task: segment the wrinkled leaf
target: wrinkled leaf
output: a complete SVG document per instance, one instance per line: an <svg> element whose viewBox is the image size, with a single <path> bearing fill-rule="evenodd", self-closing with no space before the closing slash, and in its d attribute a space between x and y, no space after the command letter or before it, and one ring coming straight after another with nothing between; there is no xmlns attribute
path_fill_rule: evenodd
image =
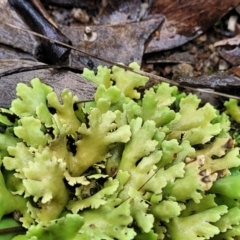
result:
<svg viewBox="0 0 240 240"><path fill-rule="evenodd" d="M71 27L67 26L61 27L63 34L69 37L75 47L95 55L117 62L121 62L125 64L135 61L141 63L144 50L144 44L151 34L159 25L163 19L162 17L158 17L150 16L148 20L126 24L122 23L117 25L107 25L91 26L92 30L92 34L96 34L96 38L92 39L86 38L85 30L85 26L75 27ZM41 39L35 37L29 33L24 31L12 28L3 24L0 24L0 43L11 46L15 48L18 48L37 57L38 48L41 42ZM8 23L24 28L29 29L19 16L13 10L5 1L0 4L0 21L5 22L5 19L8 19ZM100 63L100 62L85 55L72 51L70 57L69 66L79 69L85 67L96 68Z"/></svg>
<svg viewBox="0 0 240 240"><path fill-rule="evenodd" d="M149 37L152 32L159 26L163 19L159 17L152 17L145 21L130 23L126 24L112 25L107 25L91 26L92 33L96 34L96 39L93 41L84 39L84 33L85 27L69 27L63 26L62 31L65 35L69 37L73 44L75 46L82 50L109 60L114 62L123 63L127 65L132 62L135 61L140 64L142 60L142 56L144 52L144 45L146 41ZM72 51L70 55L71 61L71 67L79 68L80 64L89 68L95 68L99 65L106 65L106 63L100 61L89 57L75 51Z"/></svg>
<svg viewBox="0 0 240 240"><path fill-rule="evenodd" d="M240 87L240 78L232 74L224 72L220 72L209 75L203 75L199 77L180 77L179 82L187 86L189 86L199 88L209 88L214 89L218 91L225 92L232 92L239 91Z"/></svg>
<svg viewBox="0 0 240 240"><path fill-rule="evenodd" d="M14 29L10 27L3 24L0 24L0 42L3 44L11 46L14 48L16 48L20 49L25 52L32 54L34 57L37 53L37 49L39 45L39 39L37 42L36 37L35 37L31 34L20 30ZM28 29L30 29L29 28L22 19L9 5L7 0L1 0L0 3L0 22L7 22L14 25Z"/></svg>
<svg viewBox="0 0 240 240"><path fill-rule="evenodd" d="M106 4L102 7L98 16L97 17L97 21L101 24L118 24L122 23L133 22L137 20L139 12L140 12L141 5L141 1L139 0L108 0Z"/></svg>
<svg viewBox="0 0 240 240"><path fill-rule="evenodd" d="M211 26L231 9L237 5L240 1L238 0L226 1L210 0L206 1L202 0L201 1L197 0L193 1L183 0L182 1L168 0L164 1L160 0L154 0L151 7L151 14L163 14L165 17L165 21L159 28L153 36L150 41L146 49L145 53L160 51L170 49L181 45L195 38L201 34Z"/></svg>
<svg viewBox="0 0 240 240"><path fill-rule="evenodd" d="M239 34L232 38L226 39L224 39L219 41L214 44L215 47L217 47L221 46L220 50L219 48L219 53L221 57L222 57L233 65L236 66L240 64L239 55L240 57L240 50L239 46L240 40L240 34ZM228 46L232 46L231 49L228 49Z"/></svg>
<svg viewBox="0 0 240 240"><path fill-rule="evenodd" d="M37 77L41 79L41 81L53 87L55 91L59 96L63 89L67 89L71 90L73 94L78 95L79 99L85 101L93 99L93 96L96 88L95 85L87 81L78 75L69 71L64 70L42 69L29 71L12 74L8 76L0 77L1 84L0 87L0 107L9 107L11 103L12 99L16 98L15 91L17 83L29 83L29 80ZM39 66L39 63L35 62L21 60L21 64L18 60L13 61L5 60L0 60L0 72L13 69L16 65L18 68L23 67L30 67Z"/></svg>

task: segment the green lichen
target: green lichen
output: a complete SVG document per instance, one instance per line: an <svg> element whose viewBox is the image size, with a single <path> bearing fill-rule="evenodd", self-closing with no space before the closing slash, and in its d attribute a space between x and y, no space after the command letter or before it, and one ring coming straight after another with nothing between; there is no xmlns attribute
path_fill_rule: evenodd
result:
<svg viewBox="0 0 240 240"><path fill-rule="evenodd" d="M33 79L30 86L19 84L17 88L17 99L13 100L10 110L0 109L0 124L5 129L0 135L0 162L1 166L0 179L0 217L4 221L16 210L20 212L19 224L26 228L26 234L15 235L14 240L67 239L71 240L132 239L176 240L232 239L240 237L240 170L239 149L235 145L230 132L231 122L228 113L236 119L240 119L236 102L226 103L227 113L221 113L208 103L202 106L196 95L180 93L178 89L166 83L159 84L145 91L142 96L137 87L146 85L147 78L115 66L111 69L104 67L98 67L98 73L85 69L82 76L98 84L94 100L89 103L78 103L78 98L65 89L59 98L52 88L42 83L37 79ZM129 66L138 71L139 67L134 63Z"/></svg>

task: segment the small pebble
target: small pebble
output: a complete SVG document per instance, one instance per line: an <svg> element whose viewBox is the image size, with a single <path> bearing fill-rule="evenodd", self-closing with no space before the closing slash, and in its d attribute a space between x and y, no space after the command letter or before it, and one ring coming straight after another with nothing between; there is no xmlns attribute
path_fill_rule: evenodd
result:
<svg viewBox="0 0 240 240"><path fill-rule="evenodd" d="M208 35L204 34L202 35L197 38L196 37L196 42L197 44L205 42L207 40L207 36Z"/></svg>
<svg viewBox="0 0 240 240"><path fill-rule="evenodd" d="M69 10L61 10L63 11L58 10L54 10L51 12L52 16L52 17L54 21L55 22L59 25L68 25L70 24L72 20L71 15Z"/></svg>
<svg viewBox="0 0 240 240"><path fill-rule="evenodd" d="M76 20L82 23L88 23L90 19L90 18L86 11L80 8L73 8L71 12L71 16Z"/></svg>
<svg viewBox="0 0 240 240"><path fill-rule="evenodd" d="M209 46L208 44L208 49L212 52L214 53L216 51L214 45L215 44L210 44Z"/></svg>
<svg viewBox="0 0 240 240"><path fill-rule="evenodd" d="M196 46L192 46L192 48L188 51L192 54L196 54L198 50Z"/></svg>
<svg viewBox="0 0 240 240"><path fill-rule="evenodd" d="M214 66L218 64L220 59L219 60L219 56L217 52L213 52L210 56L209 59L212 63Z"/></svg>
<svg viewBox="0 0 240 240"><path fill-rule="evenodd" d="M172 67L168 65L166 66L165 67L163 71L163 76L166 76L172 73Z"/></svg>
<svg viewBox="0 0 240 240"><path fill-rule="evenodd" d="M228 69L229 68L229 64L225 61L222 59L220 59L218 68L220 71L224 71Z"/></svg>
<svg viewBox="0 0 240 240"><path fill-rule="evenodd" d="M182 63L183 64L179 64L173 67L172 71L173 73L173 79L178 79L180 77L191 77L193 76L193 72L194 70L192 66L190 64Z"/></svg>
<svg viewBox="0 0 240 240"><path fill-rule="evenodd" d="M204 62L203 73L208 74L211 69L211 65L209 61L205 61L207 62L205 64Z"/></svg>
<svg viewBox="0 0 240 240"><path fill-rule="evenodd" d="M199 71L203 68L203 62L202 61L198 61L195 66L195 68L198 72Z"/></svg>
<svg viewBox="0 0 240 240"><path fill-rule="evenodd" d="M139 20L143 18L147 13L149 7L149 3L142 3L141 5L141 9L138 15L138 18Z"/></svg>
<svg viewBox="0 0 240 240"><path fill-rule="evenodd" d="M228 21L228 30L232 31L230 32L235 32L236 28L237 20L238 20L238 16L234 15L230 16L230 17Z"/></svg>
<svg viewBox="0 0 240 240"><path fill-rule="evenodd" d="M91 27L87 26L86 25L84 32L84 41L92 42L96 40L97 38L97 33L93 31Z"/></svg>

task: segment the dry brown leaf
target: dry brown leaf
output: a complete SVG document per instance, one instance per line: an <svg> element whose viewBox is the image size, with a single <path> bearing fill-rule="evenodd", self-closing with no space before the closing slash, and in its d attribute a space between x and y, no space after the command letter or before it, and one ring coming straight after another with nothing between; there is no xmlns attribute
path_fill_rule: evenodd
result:
<svg viewBox="0 0 240 240"><path fill-rule="evenodd" d="M135 61L141 64L143 53L144 53L145 43L151 34L159 25L163 19L153 16L147 20L139 22L115 25L107 25L91 26L93 38L89 37L86 33L86 27L70 27L66 26L62 27L63 33L71 39L73 45L87 52L94 54L115 62L120 62L126 64ZM14 47L31 54L36 57L41 40L31 35L30 33L8 27L0 23L0 43ZM72 51L70 57L69 65L74 68L81 69L84 67L88 67L92 68L105 63L92 59L85 55ZM5 22L6 18L8 23L28 29L27 25L23 22L19 16L5 3L0 2L0 21Z"/></svg>
<svg viewBox="0 0 240 240"><path fill-rule="evenodd" d="M239 34L235 36L236 37L221 40L215 43L214 46L216 47L223 46L218 51L221 57L223 58L234 66L240 65L240 46L239 48L240 41L240 34ZM228 46L232 46L230 50L228 47ZM225 48L226 46L226 50Z"/></svg>
<svg viewBox="0 0 240 240"><path fill-rule="evenodd" d="M93 40L84 38L85 34L85 27L63 27L62 31L65 35L69 37L72 42L74 46L78 47L78 48L90 53L101 57L111 61L119 63L123 63L127 65L132 62L135 61L141 64L143 53L144 53L145 43L151 34L159 25L163 19L153 17L147 20L139 22L123 24L119 25L107 25L91 26L92 34L96 35L94 40ZM89 57L79 53L72 51L70 55L71 61L70 66L74 68L78 68L83 66L87 67L94 68L99 65L106 65L106 63L100 61Z"/></svg>
<svg viewBox="0 0 240 240"><path fill-rule="evenodd" d="M236 46L240 44L240 34L236 35L235 37L221 40L214 43L214 47L223 46L225 45Z"/></svg>
<svg viewBox="0 0 240 240"><path fill-rule="evenodd" d="M220 72L209 75L205 75L198 77L183 77L179 79L179 82L187 86L189 86L199 88L208 88L213 89L217 91L224 92L239 92L240 88L240 78L232 74L225 72Z"/></svg>
<svg viewBox="0 0 240 240"><path fill-rule="evenodd" d="M92 83L87 81L81 77L69 71L64 70L48 69L38 69L40 70L35 70L23 72L12 74L8 76L0 77L0 83L1 81L0 90L0 106L8 108L10 106L12 99L16 98L16 86L18 82L29 84L30 80L36 77L41 79L41 81L53 87L55 91L59 96L63 89L69 89L73 94L78 96L80 100L85 101L92 100L97 87ZM41 65L43 64L30 61L16 60L11 59L9 60L0 60L0 73L2 74L8 70L11 70L15 68L30 67Z"/></svg>
<svg viewBox="0 0 240 240"><path fill-rule="evenodd" d="M2 44L0 44L0 59L18 59L27 60L36 61L36 60L32 55L28 53L22 52L18 50Z"/></svg>
<svg viewBox="0 0 240 240"><path fill-rule="evenodd" d="M137 21L138 17L141 7L141 0L108 0L106 5L102 7L99 14L96 19L96 21L100 24L120 24L124 23Z"/></svg>
<svg viewBox="0 0 240 240"><path fill-rule="evenodd" d="M234 66L236 66L240 65L240 47L238 46L236 46L236 47L230 50L224 49L222 49L218 51L221 57L223 58Z"/></svg>
<svg viewBox="0 0 240 240"><path fill-rule="evenodd" d="M154 0L151 9L152 14L162 13L165 17L165 22L159 28L155 33L148 45L146 49L146 53L160 51L170 49L182 45L188 41L193 39L201 34L210 27L218 20L227 13L238 4L240 3L239 0L222 1L216 0L191 0L193 1L185 0L178 1L174 0Z"/></svg>
<svg viewBox="0 0 240 240"><path fill-rule="evenodd" d="M167 57L163 56L157 53L153 55L155 56L151 56L146 59L146 63L185 63L194 64L195 62L194 55L190 53L188 52L190 51L185 51L187 52L176 52Z"/></svg>
<svg viewBox="0 0 240 240"><path fill-rule="evenodd" d="M33 56L37 54L37 50L40 43L36 39L34 36L29 33L14 29L5 25L1 24L1 22L6 22L12 24L16 26L21 27L28 29L30 28L24 23L24 22L18 14L12 9L11 8L8 3L7 0L0 0L0 43L13 47L13 48L20 49L25 52L32 54Z"/></svg>
<svg viewBox="0 0 240 240"><path fill-rule="evenodd" d="M238 66L239 67L234 67L230 69L230 72L234 74L235 76L240 77L240 67Z"/></svg>

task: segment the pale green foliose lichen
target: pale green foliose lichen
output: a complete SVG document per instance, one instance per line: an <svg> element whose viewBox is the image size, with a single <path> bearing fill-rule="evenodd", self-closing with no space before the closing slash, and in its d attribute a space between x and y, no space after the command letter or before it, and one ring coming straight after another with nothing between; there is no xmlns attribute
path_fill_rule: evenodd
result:
<svg viewBox="0 0 240 240"><path fill-rule="evenodd" d="M226 113L221 113L208 103L202 106L196 95L180 93L177 88L166 83L162 83L146 90L142 96L137 87L145 85L148 79L135 73L124 70L118 67L109 68L100 66L96 74L88 69L84 70L83 77L98 84L94 101L87 103L77 103L79 99L67 90L63 90L60 101L52 88L44 84L38 79L33 79L30 86L21 83L17 87L17 99L13 100L11 108L0 110L0 124L5 130L0 135L0 221L5 227L10 214L20 213L19 224L26 228L26 232L13 237L14 240L43 240L47 239L92 240L113 239L128 240L132 239L173 240L235 239L240 237L240 166L239 151L229 133L231 123L227 114L240 120L240 114L230 109L237 107L236 103L226 103ZM131 63L131 68L140 69L136 63Z"/></svg>

